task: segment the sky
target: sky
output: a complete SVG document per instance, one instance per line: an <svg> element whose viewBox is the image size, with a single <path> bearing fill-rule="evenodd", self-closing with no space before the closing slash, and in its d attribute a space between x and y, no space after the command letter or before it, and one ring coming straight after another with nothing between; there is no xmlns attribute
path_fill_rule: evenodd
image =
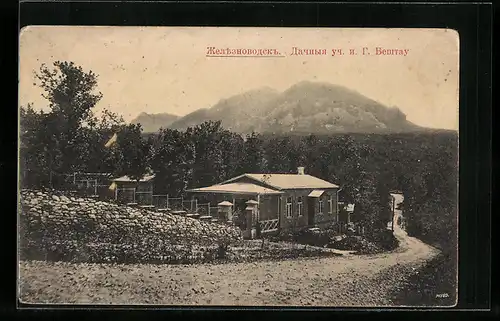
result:
<svg viewBox="0 0 500 321"><path fill-rule="evenodd" d="M35 108L47 109L48 103L41 95L41 90L35 83L34 73L43 64L50 66L56 61L72 61L87 71L91 70L98 75L98 89L104 96L95 108L97 113L104 108L122 115L127 122L142 112L153 113L170 113L181 116L201 108L208 108L225 98L264 86L283 91L300 81L326 82L347 87L388 106L397 106L406 114L408 120L418 125L433 128L458 129L459 53L459 36L455 31L444 29L383 29L365 28L351 29L327 28L150 27L123 27L29 26L20 31L19 106L34 103ZM207 57L207 47L226 48L277 49L282 57ZM301 49L326 49L328 55L291 55L294 47ZM376 47L387 49L408 49L407 55L376 55ZM344 55L331 55L333 49L342 49ZM361 54L364 46L371 55ZM354 49L357 55L351 55L349 49Z"/></svg>

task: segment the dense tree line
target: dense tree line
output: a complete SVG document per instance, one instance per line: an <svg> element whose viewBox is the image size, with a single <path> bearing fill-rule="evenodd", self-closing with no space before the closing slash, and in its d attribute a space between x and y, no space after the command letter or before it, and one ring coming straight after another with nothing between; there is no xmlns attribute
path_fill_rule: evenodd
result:
<svg viewBox="0 0 500 321"><path fill-rule="evenodd" d="M156 174L156 193L178 195L188 188L208 186L243 173L295 173L298 166L305 166L307 173L340 185L342 200L356 203L356 219L376 229L383 227L390 218L388 192L393 189L403 190L405 197L404 208L410 234L424 237L430 242L450 248L455 244L456 228L458 133L445 131L399 134L360 134L295 136L258 134L244 135L233 133L223 128L220 122L207 122L183 131L164 129L145 138L141 133L140 125L125 124L118 115L107 112L98 117L91 111L102 95L93 93L97 86L97 75L83 70L71 63L56 62L52 71L44 65L36 75L46 94L50 109L48 113L36 111L30 106L21 108L21 164L22 184L27 187L62 186L58 178L76 171L89 172L109 172L115 175L128 175L137 179L150 170ZM115 144L108 148L104 145L116 132L117 136Z"/></svg>
<svg viewBox="0 0 500 321"><path fill-rule="evenodd" d="M102 93L96 93L98 76L91 71L87 72L73 63L56 61L51 69L43 64L35 75L36 82L44 91L43 95L48 101L49 112L35 110L32 105L22 106L20 112L20 171L23 185L38 187L64 187L67 176L77 172L111 172L115 174L128 174L137 178L147 169L147 158L149 154L149 145L141 138L141 129L139 125L126 124L119 115L104 110L99 117L92 110L102 97ZM117 144L112 148L106 148L105 144L114 134L118 135Z"/></svg>

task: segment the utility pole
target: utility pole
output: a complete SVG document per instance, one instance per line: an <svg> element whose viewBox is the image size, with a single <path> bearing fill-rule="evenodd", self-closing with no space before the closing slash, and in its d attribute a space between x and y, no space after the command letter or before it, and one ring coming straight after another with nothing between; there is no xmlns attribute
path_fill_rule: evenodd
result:
<svg viewBox="0 0 500 321"><path fill-rule="evenodd" d="M392 212L391 225L392 225L391 227L393 233L394 231L394 223L395 207L395 199L391 194L392 208Z"/></svg>

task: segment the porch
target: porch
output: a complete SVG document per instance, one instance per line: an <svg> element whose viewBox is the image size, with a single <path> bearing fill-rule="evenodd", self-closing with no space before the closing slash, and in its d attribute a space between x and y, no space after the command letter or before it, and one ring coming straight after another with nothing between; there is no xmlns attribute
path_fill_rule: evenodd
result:
<svg viewBox="0 0 500 321"><path fill-rule="evenodd" d="M188 190L197 204L217 204L219 213L227 216L223 218L230 221L241 229L246 237L251 238L256 237L258 232L264 234L278 231L280 226L280 205L282 192L251 183L231 183L226 184Z"/></svg>

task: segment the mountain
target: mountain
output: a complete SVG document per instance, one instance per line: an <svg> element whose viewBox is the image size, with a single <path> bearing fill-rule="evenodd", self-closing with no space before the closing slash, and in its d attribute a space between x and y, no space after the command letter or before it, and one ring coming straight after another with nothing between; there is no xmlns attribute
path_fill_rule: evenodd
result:
<svg viewBox="0 0 500 321"><path fill-rule="evenodd" d="M340 86L327 83L303 81L294 85L282 93L268 87L259 88L221 100L211 108L200 109L176 120L170 124L169 128L183 130L209 120L221 120L224 127L238 133L248 133L253 131L263 133L290 133L303 134L354 133L397 132L420 131L424 129L406 120L406 116L398 107L388 107L353 90Z"/></svg>
<svg viewBox="0 0 500 321"><path fill-rule="evenodd" d="M172 122L176 121L179 117L179 116L171 114L165 113L154 114L150 114L143 112L129 123L136 124L142 124L143 132L148 133L157 132L161 128L168 128Z"/></svg>
<svg viewBox="0 0 500 321"><path fill-rule="evenodd" d="M259 123L266 114L267 110L279 96L279 92L268 87L261 88L248 91L242 94L236 95L226 99L221 100L211 108L204 109L200 109L181 118L171 124L169 128L183 130L208 120L221 120L224 127L235 132L248 132L252 130L256 123Z"/></svg>
<svg viewBox="0 0 500 321"><path fill-rule="evenodd" d="M419 130L422 128L406 120L406 116L398 107L388 107L353 90L340 86L326 83L308 82L301 82L294 85L282 93L272 104L262 122L255 124L254 131L281 133L289 132L312 133L377 132L402 132Z"/></svg>

